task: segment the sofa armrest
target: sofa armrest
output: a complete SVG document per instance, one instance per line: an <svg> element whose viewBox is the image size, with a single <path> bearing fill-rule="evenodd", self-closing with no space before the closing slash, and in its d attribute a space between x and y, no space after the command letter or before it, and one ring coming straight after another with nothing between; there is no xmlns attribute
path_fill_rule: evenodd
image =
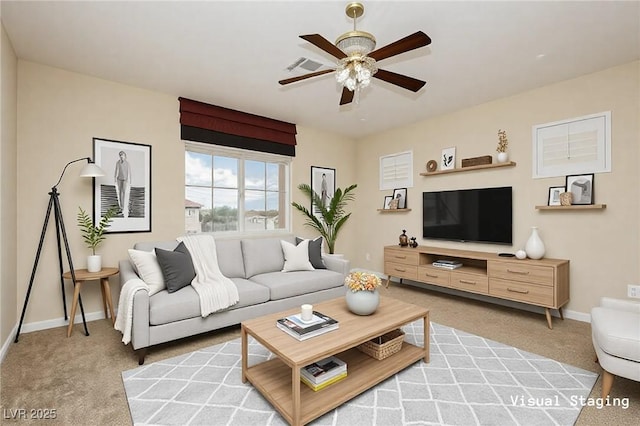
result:
<svg viewBox="0 0 640 426"><path fill-rule="evenodd" d="M630 312L634 312L640 314L640 303L632 301L621 299L617 299L606 297L601 298L600 306L605 308L617 310Z"/></svg>
<svg viewBox="0 0 640 426"><path fill-rule="evenodd" d="M133 301L133 315L131 335L131 342L133 349L147 348L150 344L150 337L149 333L150 325L150 320L149 295L148 291L140 290L135 293ZM123 260L119 262L119 269L121 284L124 285L129 279L140 278L134 269L132 263L128 260Z"/></svg>
<svg viewBox="0 0 640 426"><path fill-rule="evenodd" d="M327 269L340 273L345 276L349 274L350 270L350 261L346 259L338 257L332 256L322 256L322 259L326 265Z"/></svg>

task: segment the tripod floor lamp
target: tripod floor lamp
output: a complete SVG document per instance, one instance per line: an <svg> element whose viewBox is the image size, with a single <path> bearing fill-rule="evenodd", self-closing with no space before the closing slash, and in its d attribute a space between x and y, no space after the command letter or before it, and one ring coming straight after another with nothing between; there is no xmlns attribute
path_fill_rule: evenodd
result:
<svg viewBox="0 0 640 426"><path fill-rule="evenodd" d="M71 253L64 224L57 188L61 181L68 166L77 162L86 161L87 163L80 172L80 177L99 177L105 175L102 169L93 162L89 157L75 159L66 164L57 182L51 189L49 193L49 201L36 254L30 279L14 343L18 342L20 333L28 303L47 230L51 213L53 210L55 224L57 245L58 261L59 266L62 297L65 320L74 321L74 318L68 318L66 304L64 289L63 268L63 259L61 243L64 243L65 251L71 274L74 286L77 285ZM81 298L80 297L79 302L85 333L88 337L89 334L87 326Z"/></svg>

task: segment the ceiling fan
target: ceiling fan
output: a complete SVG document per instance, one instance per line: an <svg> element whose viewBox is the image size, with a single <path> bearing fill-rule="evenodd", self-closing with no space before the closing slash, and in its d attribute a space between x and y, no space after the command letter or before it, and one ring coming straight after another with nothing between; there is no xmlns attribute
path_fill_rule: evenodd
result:
<svg viewBox="0 0 640 426"><path fill-rule="evenodd" d="M432 39L424 33L419 31L376 50L374 50L376 42L375 37L370 33L356 30L356 19L364 14L364 6L356 1L347 5L345 12L353 20L354 30L343 34L333 44L322 36L318 34L301 35L300 37L335 57L338 61L335 69L322 70L291 78L280 80L279 84L284 85L330 73L335 71L336 81L343 86L340 105L348 104L353 101L354 95L370 84L371 76L416 93L427 83L414 78L377 68L377 61L401 54L430 44Z"/></svg>

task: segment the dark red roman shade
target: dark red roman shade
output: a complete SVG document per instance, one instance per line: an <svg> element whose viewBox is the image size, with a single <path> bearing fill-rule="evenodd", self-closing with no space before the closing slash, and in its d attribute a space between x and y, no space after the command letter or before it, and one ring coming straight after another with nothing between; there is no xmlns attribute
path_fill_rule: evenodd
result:
<svg viewBox="0 0 640 426"><path fill-rule="evenodd" d="M296 134L296 125L289 123L196 101L180 97L180 113L181 135L182 139L257 151L286 155L295 156Z"/></svg>

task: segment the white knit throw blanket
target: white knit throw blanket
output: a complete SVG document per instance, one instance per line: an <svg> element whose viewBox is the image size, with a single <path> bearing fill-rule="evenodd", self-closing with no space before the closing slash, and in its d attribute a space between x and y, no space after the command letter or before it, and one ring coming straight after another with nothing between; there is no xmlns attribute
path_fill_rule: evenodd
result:
<svg viewBox="0 0 640 426"><path fill-rule="evenodd" d="M148 285L140 279L136 278L131 278L123 286L120 293L118 308L118 312L114 326L115 329L121 331L123 335L122 341L126 346L131 340L132 327L133 317L133 300L136 292L140 290L149 291Z"/></svg>
<svg viewBox="0 0 640 426"><path fill-rule="evenodd" d="M177 238L184 243L191 255L196 275L191 284L200 297L201 317L205 317L212 313L229 307L235 304L239 301L238 291L233 281L223 275L219 268L218 263L215 241L212 235L204 234L198 234Z"/></svg>

